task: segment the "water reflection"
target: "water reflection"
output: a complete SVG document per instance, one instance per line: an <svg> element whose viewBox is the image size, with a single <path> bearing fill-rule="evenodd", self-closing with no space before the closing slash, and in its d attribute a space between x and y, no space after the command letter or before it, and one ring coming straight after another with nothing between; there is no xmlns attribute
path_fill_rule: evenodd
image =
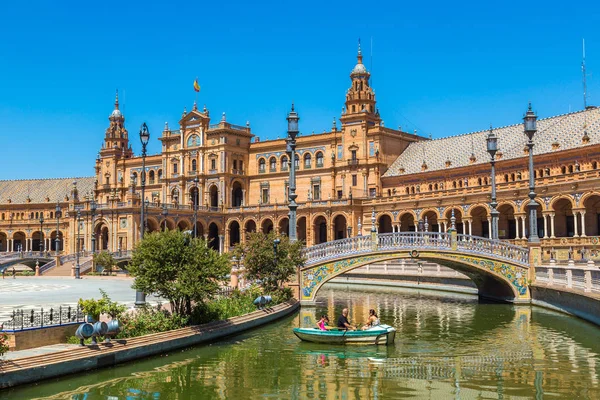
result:
<svg viewBox="0 0 600 400"><path fill-rule="evenodd" d="M0 398L115 399L193 399L314 398L367 399L428 398L440 399L499 398L600 398L597 369L600 346L597 342L598 328L574 318L537 308L496 304L480 304L475 297L456 295L436 295L429 292L363 288L330 285L321 289L316 307L304 309L297 315L263 328L208 346L199 347L114 368L2 393ZM348 307L353 323L364 323L370 308L375 308L383 322L397 327L398 331L394 346L332 346L300 342L290 331L295 326L314 326L319 315L327 314L334 323L343 307Z"/></svg>

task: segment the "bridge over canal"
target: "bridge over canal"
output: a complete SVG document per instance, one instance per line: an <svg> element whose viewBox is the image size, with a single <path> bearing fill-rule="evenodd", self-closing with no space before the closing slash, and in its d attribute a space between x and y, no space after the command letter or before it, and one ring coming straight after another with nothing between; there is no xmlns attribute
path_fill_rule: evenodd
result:
<svg viewBox="0 0 600 400"><path fill-rule="evenodd" d="M446 233L420 232L398 232L381 234L374 232L367 236L360 236L328 242L313 246L304 250L306 262L299 275L301 304L313 304L316 294L323 284L335 277L351 270L376 262L406 258L420 259L437 263L458 270L471 278L478 288L480 297L516 303L531 301L529 286L533 277L532 259L539 260L539 247L531 250L534 257L530 257L530 250L498 240L493 240L474 236L458 234L454 231Z"/></svg>

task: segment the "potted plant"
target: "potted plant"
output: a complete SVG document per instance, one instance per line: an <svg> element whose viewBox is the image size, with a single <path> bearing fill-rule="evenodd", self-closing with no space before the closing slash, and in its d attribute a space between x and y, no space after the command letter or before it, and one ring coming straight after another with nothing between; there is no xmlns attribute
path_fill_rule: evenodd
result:
<svg viewBox="0 0 600 400"><path fill-rule="evenodd" d="M91 323L99 320L101 314L103 313L106 306L106 301L104 298L97 300L93 299L87 299L85 300L80 298L78 304L82 311L86 316L86 321Z"/></svg>

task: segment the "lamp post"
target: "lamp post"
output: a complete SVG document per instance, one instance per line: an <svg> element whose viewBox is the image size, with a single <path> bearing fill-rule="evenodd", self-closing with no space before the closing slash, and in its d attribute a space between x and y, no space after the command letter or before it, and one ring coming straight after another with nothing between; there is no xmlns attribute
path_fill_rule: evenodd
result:
<svg viewBox="0 0 600 400"><path fill-rule="evenodd" d="M75 277L76 279L80 279L80 265L79 261L80 259L79 255L80 247L80 242L79 238L80 232L80 221L81 217L80 210L77 210L76 217L77 234L75 239L76 241L76 258Z"/></svg>
<svg viewBox="0 0 600 400"><path fill-rule="evenodd" d="M198 201L198 184L199 180L197 176L194 179L194 185L195 191L194 189L193 204L193 208L194 214L193 218L194 222L194 228L193 230L195 239L197 236L197 221Z"/></svg>
<svg viewBox="0 0 600 400"><path fill-rule="evenodd" d="M40 256L44 255L43 254L45 245L44 245L43 226L44 220L43 215L43 211L42 213L41 211L39 220L40 224Z"/></svg>
<svg viewBox="0 0 600 400"><path fill-rule="evenodd" d="M347 238L350 238L352 235L352 226L347 226Z"/></svg>
<svg viewBox="0 0 600 400"><path fill-rule="evenodd" d="M490 204L491 210L490 214L492 220L491 237L494 241L498 239L498 219L499 213L496 207L498 204L496 200L496 184L495 161L495 155L498 149L497 144L497 135L494 133L492 128L490 126L490 131L486 139L487 143L487 150L490 155L491 159L490 163L491 165L491 181L492 189L491 200Z"/></svg>
<svg viewBox="0 0 600 400"><path fill-rule="evenodd" d="M166 219L168 214L168 210L166 204L163 204L163 207L161 212L162 218L163 216L164 226L163 231L166 231L167 226L167 222Z"/></svg>
<svg viewBox="0 0 600 400"><path fill-rule="evenodd" d="M145 168L146 148L149 141L150 135L147 124L144 122L141 127L139 134L142 147L142 160L141 183L141 196L140 237L140 241L143 240L144 235L146 226L145 221L145 193L146 173ZM136 290L136 295L135 306L138 307L144 306L146 303L146 295L142 291Z"/></svg>
<svg viewBox="0 0 600 400"><path fill-rule="evenodd" d="M297 197L296 192L295 161L296 137L299 132L298 127L299 116L294 109L294 105L292 102L292 107L290 112L287 117L288 125L288 134L286 150L290 161L289 176L289 194L288 192L289 201L288 205L289 211L289 238L292 243L297 242L297 214L296 216L297 204L295 200Z"/></svg>
<svg viewBox="0 0 600 400"><path fill-rule="evenodd" d="M97 209L97 205L92 194L91 202L90 200L91 220L91 225L92 233L91 237L92 249L92 254L95 254L96 246L96 238L95 223L94 225L95 219L95 213Z"/></svg>
<svg viewBox="0 0 600 400"><path fill-rule="evenodd" d="M61 208L58 201L56 207L55 211L55 215L57 220L56 235L55 244L55 248L56 256L58 256L60 248L60 218L62 214Z"/></svg>
<svg viewBox="0 0 600 400"><path fill-rule="evenodd" d="M539 243L540 240L537 231L537 210L536 212L537 203L534 199L536 198L534 177L533 156L533 137L537 130L536 123L537 117L532 110L531 103L529 103L528 111L526 113L524 117L524 130L529 140L527 144L529 151L529 195L530 201L528 205L529 211L529 243Z"/></svg>

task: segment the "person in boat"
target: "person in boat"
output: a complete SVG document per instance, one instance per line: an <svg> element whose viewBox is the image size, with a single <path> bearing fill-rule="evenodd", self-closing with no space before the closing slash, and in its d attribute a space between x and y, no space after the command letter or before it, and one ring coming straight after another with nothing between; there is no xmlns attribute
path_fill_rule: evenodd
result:
<svg viewBox="0 0 600 400"><path fill-rule="evenodd" d="M349 312L347 308L342 309L342 314L338 319L337 324L337 328L341 330L355 330L356 328L350 324L348 318L347 319L348 315Z"/></svg>
<svg viewBox="0 0 600 400"><path fill-rule="evenodd" d="M377 315L374 309L370 309L369 312L369 316L367 322L363 327L363 330L369 329L369 328L380 325L380 320Z"/></svg>
<svg viewBox="0 0 600 400"><path fill-rule="evenodd" d="M327 330L327 325L328 327L329 320L327 315L322 315L321 319L319 320L317 324L320 330L324 331Z"/></svg>

